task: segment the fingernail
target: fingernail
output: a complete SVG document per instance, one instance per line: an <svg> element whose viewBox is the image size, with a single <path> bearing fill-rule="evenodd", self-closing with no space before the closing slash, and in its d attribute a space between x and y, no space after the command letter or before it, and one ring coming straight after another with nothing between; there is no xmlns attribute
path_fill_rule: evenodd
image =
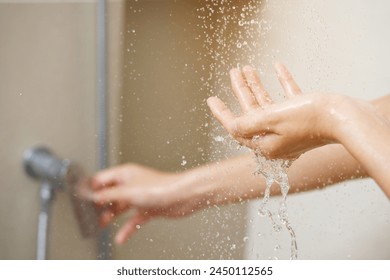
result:
<svg viewBox="0 0 390 280"><path fill-rule="evenodd" d="M116 244L123 244L125 240L124 237L123 233L120 229L119 231L116 235L114 240Z"/></svg>
<svg viewBox="0 0 390 280"><path fill-rule="evenodd" d="M254 71L255 70L254 67L251 66L251 65L247 65L243 67L243 71L249 71L247 72L251 71Z"/></svg>
<svg viewBox="0 0 390 280"><path fill-rule="evenodd" d="M212 102L214 102L212 101L218 98L215 96L211 97L209 97L206 102L208 103L206 104L210 107Z"/></svg>
<svg viewBox="0 0 390 280"><path fill-rule="evenodd" d="M97 204L101 204L102 205L104 204L100 195L98 194L100 193L91 193L90 197L90 201L91 200Z"/></svg>
<svg viewBox="0 0 390 280"><path fill-rule="evenodd" d="M212 98L213 97L209 97L206 101L207 104L210 108L210 101Z"/></svg>
<svg viewBox="0 0 390 280"><path fill-rule="evenodd" d="M281 63L277 62L279 63L275 63L274 68L275 66L276 71L281 74L282 73L285 71L285 66Z"/></svg>
<svg viewBox="0 0 390 280"><path fill-rule="evenodd" d="M116 244L122 244L122 242L120 238L121 237L116 236L114 241L115 241Z"/></svg>
<svg viewBox="0 0 390 280"><path fill-rule="evenodd" d="M230 76L234 76L238 74L236 73L240 73L240 69L238 68L232 68L229 72Z"/></svg>

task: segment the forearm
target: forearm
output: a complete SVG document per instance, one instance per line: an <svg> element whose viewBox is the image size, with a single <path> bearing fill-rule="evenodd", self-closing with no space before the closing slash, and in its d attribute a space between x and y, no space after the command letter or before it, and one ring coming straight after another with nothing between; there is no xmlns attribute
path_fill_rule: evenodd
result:
<svg viewBox="0 0 390 280"><path fill-rule="evenodd" d="M373 106L357 101L356 103L348 104L341 107L341 111L344 112L343 117L343 123L339 124L337 132L337 138L339 142L343 144L348 151L359 161L369 176L373 178L378 184L390 199L390 124L388 120L377 112Z"/></svg>
<svg viewBox="0 0 390 280"><path fill-rule="evenodd" d="M237 202L246 199L255 198L260 196L261 189L264 181L258 176L254 176L255 167L255 163L250 154L241 156L218 162L211 163L192 169L181 174L177 184L177 192L185 195L184 200L194 200L201 205L205 207L215 205L220 205Z"/></svg>
<svg viewBox="0 0 390 280"><path fill-rule="evenodd" d="M178 186L181 191L188 199L195 199L200 204L200 208L212 205L220 205L237 202L244 200L258 198L263 195L265 188L265 179L260 175L255 175L254 172L256 168L252 154L243 156L199 167L182 174ZM325 146L309 151L296 160L289 169L288 174L289 180L291 187L290 192L306 191L323 187L343 181L367 176L359 163L339 144ZM275 195L279 194L278 188L271 188L272 194Z"/></svg>
<svg viewBox="0 0 390 280"><path fill-rule="evenodd" d="M331 144L311 150L305 153L293 163L288 172L288 176L291 187L290 192L309 191L309 190L322 188L326 186L353 179L363 178L367 177L367 174L358 161L340 144Z"/></svg>

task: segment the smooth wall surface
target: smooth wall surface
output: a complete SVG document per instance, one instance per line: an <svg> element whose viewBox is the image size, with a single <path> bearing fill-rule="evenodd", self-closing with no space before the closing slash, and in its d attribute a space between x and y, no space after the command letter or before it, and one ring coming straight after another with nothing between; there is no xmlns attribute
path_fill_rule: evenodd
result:
<svg viewBox="0 0 390 280"><path fill-rule="evenodd" d="M205 102L210 93L202 87L204 78L210 75L208 69L210 61L202 40L197 40L203 33L197 11L206 1L126 1L126 18L123 33L124 70L123 75L123 92L121 97L121 144L118 153L121 162L136 162L166 171L180 172L208 161L211 153L210 145L208 109ZM174 220L160 219L144 225L126 245L115 249L115 257L123 259L219 259L242 258L243 250L242 236L245 230L245 208L239 205L206 210L186 218ZM117 222L117 227L124 222L125 218Z"/></svg>
<svg viewBox="0 0 390 280"><path fill-rule="evenodd" d="M390 75L388 69L390 62L390 38L388 30L390 5L388 1L301 1L267 1L263 18L268 24L270 31L264 36L258 39L264 42L258 50L260 56L255 66L263 72L263 81L273 96L280 99L282 90L272 69L273 62L282 61L287 65L305 93L316 91L339 93L367 100L382 96L390 92ZM390 259L390 203L377 185L371 180L361 180L330 187L324 190L303 194L288 196L289 216L296 231L300 259ZM249 243L246 256L250 258L277 258L288 259L290 255L289 235L285 232L278 234L272 232L269 220L257 216L258 202L253 202L250 211L254 221L248 225Z"/></svg>
<svg viewBox="0 0 390 280"><path fill-rule="evenodd" d="M22 157L23 151L36 145L44 145L50 147L59 155L77 161L90 173L95 169L95 40L95 6L90 3L25 3L16 3L0 4L0 141L2 147L0 151L0 191L0 259L35 259L37 220L39 208L38 197L39 183L27 178L22 167ZM67 194L59 193L55 199L51 218L49 246L49 259L96 259L96 240L82 240L75 222Z"/></svg>

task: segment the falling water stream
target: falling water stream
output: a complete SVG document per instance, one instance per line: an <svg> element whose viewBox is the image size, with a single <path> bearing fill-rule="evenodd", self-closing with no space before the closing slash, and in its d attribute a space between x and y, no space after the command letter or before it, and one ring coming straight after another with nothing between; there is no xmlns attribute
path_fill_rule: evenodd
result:
<svg viewBox="0 0 390 280"><path fill-rule="evenodd" d="M286 228L291 238L291 248L290 259L297 259L298 255L298 250L295 233L289 220L286 201L288 192L290 187L287 174L288 169L292 162L293 161L280 159L268 160L259 153L255 153L255 159L257 164L255 173L264 176L265 180L265 186L264 195L259 210L259 214L262 216L267 216L270 218L273 228L276 232L280 232L283 226ZM278 221L276 221L273 212L267 207L271 192L271 186L275 183L279 185L282 197L279 205L278 214Z"/></svg>

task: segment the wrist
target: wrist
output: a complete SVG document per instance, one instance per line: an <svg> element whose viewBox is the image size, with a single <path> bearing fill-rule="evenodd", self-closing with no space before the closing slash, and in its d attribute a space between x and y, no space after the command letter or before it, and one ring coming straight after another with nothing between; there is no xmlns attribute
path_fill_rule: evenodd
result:
<svg viewBox="0 0 390 280"><path fill-rule="evenodd" d="M346 96L338 95L331 95L325 110L327 112L329 123L327 130L328 136L332 141L342 144L345 146L349 146L350 142L354 142L355 138L359 138L362 131L369 131L372 122L370 121L372 117L376 119L377 113L374 106L367 102Z"/></svg>
<svg viewBox="0 0 390 280"><path fill-rule="evenodd" d="M324 139L328 139L329 142L338 143L343 143L344 141L345 135L347 135L349 130L353 124L354 106L354 99L346 96L331 94L326 95L327 100L322 105L323 110L321 110L322 113L321 118L323 121L323 128L322 135Z"/></svg>

